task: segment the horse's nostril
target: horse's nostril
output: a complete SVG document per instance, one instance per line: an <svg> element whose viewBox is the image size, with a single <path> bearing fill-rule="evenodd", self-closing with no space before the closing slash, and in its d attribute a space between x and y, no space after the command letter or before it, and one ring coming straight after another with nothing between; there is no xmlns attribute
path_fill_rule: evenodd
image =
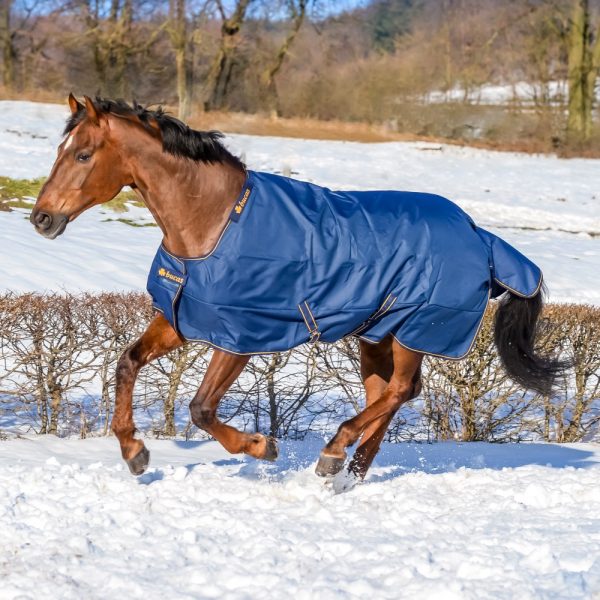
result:
<svg viewBox="0 0 600 600"><path fill-rule="evenodd" d="M42 212L38 212L34 217L34 221L36 226L41 229L46 230L51 226L52 222L52 218L49 214Z"/></svg>

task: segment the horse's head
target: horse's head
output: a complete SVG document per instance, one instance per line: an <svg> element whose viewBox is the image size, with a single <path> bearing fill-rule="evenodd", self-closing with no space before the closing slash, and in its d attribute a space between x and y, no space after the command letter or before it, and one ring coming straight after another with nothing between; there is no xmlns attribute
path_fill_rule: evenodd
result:
<svg viewBox="0 0 600 600"><path fill-rule="evenodd" d="M102 113L89 98L85 96L85 105L78 102L71 93L68 100L72 115L66 127L66 137L58 148L58 154L50 175L41 190L30 217L31 222L40 234L50 239L54 239L64 231L68 223L90 207L107 202L116 196L122 187L131 183L131 176L124 157L120 153L116 141L111 135L108 115Z"/></svg>

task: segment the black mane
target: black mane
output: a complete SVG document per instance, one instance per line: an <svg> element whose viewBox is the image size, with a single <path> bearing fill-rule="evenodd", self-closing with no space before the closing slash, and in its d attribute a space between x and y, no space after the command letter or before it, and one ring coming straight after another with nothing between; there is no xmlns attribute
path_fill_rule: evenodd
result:
<svg viewBox="0 0 600 600"><path fill-rule="evenodd" d="M173 155L198 161L228 163L243 169L244 165L240 159L229 152L221 142L223 135L220 131L199 131L192 129L183 122L168 114L160 107L155 110L148 109L134 101L131 106L121 99L115 100L97 97L93 104L99 113L114 114L120 116L135 116L149 132L155 133L155 128L150 124L151 120L155 121L161 131L163 150ZM70 117L67 121L63 135L69 134L86 116L86 108L81 108L78 112Z"/></svg>

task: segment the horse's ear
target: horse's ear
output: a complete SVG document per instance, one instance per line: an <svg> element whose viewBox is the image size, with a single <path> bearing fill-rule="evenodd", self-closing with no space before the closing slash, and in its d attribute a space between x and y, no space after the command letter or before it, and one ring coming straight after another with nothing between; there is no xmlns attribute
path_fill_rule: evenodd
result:
<svg viewBox="0 0 600 600"><path fill-rule="evenodd" d="M99 125L99 118L98 113L94 104L92 100L88 96L84 96L85 106L87 117L94 125Z"/></svg>
<svg viewBox="0 0 600 600"><path fill-rule="evenodd" d="M77 100L73 94L74 93L70 93L68 99L68 101L71 112L73 116L77 114L79 111L83 109L83 105Z"/></svg>

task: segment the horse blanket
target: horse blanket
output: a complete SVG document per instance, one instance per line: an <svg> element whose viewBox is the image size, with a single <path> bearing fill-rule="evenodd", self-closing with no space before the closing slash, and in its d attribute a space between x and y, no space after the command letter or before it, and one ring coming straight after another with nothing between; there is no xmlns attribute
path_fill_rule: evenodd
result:
<svg viewBox="0 0 600 600"><path fill-rule="evenodd" d="M462 209L443 197L422 193L387 191L337 191L273 174L249 171L245 184L217 245L207 256L181 259L160 246L152 264L147 287L154 305L186 340L201 341L228 352L244 354L284 351L310 340L332 342L351 334L374 344L390 333L406 348L429 354L457 359L469 353L489 299L509 290L526 298L538 293L541 283L541 269L500 238L478 227Z"/></svg>

